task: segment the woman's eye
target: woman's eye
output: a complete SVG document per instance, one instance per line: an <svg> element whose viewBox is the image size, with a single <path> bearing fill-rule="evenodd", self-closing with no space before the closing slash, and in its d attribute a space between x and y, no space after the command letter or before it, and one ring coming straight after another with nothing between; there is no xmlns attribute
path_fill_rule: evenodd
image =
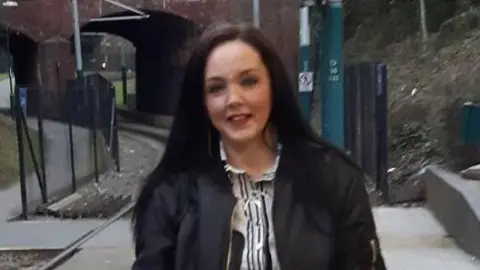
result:
<svg viewBox="0 0 480 270"><path fill-rule="evenodd" d="M224 87L221 85L211 85L213 86L209 86L207 89L208 92L211 93L216 93L221 91Z"/></svg>
<svg viewBox="0 0 480 270"><path fill-rule="evenodd" d="M247 86L253 86L257 84L258 80L255 78L251 77L247 77L247 78L242 79L242 85Z"/></svg>

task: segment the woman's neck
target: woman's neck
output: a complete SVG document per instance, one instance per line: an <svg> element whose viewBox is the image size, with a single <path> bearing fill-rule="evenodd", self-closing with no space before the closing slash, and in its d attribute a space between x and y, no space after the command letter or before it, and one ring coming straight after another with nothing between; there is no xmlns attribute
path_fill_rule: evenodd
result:
<svg viewBox="0 0 480 270"><path fill-rule="evenodd" d="M227 141L223 141L224 148L226 153L229 164L235 167L247 171L245 172L254 178L258 178L262 174L271 167L275 160L276 156L276 147L272 140L264 140L260 139L248 143L240 144L230 143Z"/></svg>

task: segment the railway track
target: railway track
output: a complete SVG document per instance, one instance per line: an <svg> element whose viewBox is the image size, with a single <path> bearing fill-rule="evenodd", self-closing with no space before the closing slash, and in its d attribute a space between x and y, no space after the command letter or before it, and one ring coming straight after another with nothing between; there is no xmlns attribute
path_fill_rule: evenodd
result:
<svg viewBox="0 0 480 270"><path fill-rule="evenodd" d="M132 198L127 204L97 227L86 232L80 237L73 241L56 256L43 265L39 270L52 270L56 269L75 255L79 251L80 251L83 245L106 229L115 222L129 215L132 211L134 205L134 201ZM130 118L123 114L119 119L119 124L118 126L119 130L124 132L131 136L137 137L137 139L144 139L156 141L159 145L165 142L168 136L168 129L153 126L151 122L143 123L139 123L138 117ZM135 192L133 192L132 197L135 198ZM152 120L152 115L148 117Z"/></svg>

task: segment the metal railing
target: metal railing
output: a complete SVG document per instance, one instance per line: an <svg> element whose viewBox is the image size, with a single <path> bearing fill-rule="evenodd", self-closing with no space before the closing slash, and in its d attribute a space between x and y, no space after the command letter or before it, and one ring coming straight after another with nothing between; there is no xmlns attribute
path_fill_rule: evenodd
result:
<svg viewBox="0 0 480 270"><path fill-rule="evenodd" d="M346 66L345 71L345 148L347 152L357 163L372 179L375 183L377 189L381 191L386 202L390 202L389 195L389 187L387 171L388 163L388 124L387 81L387 68L385 64L369 63L360 63Z"/></svg>
<svg viewBox="0 0 480 270"><path fill-rule="evenodd" d="M71 183L70 193L76 193L79 179L77 172L76 149L76 129L82 130L89 134L93 149L93 177L98 183L101 170L99 164L99 153L107 153L109 162L108 167L120 170L116 108L115 107L115 90L112 84L100 75L94 74L85 77L81 80L73 80L69 82L66 91L54 91L29 87L16 86L12 111L16 121L18 142L20 178L22 202L22 218L28 218L28 210L27 191L24 149L26 141L40 190L42 203L48 203L50 190L48 190L49 176L46 169L46 157L48 149L44 149L45 135L45 121L68 129L68 155L70 167ZM38 139L38 149L35 149L28 123L33 119L37 119ZM84 142L81 147L88 147L89 142ZM103 147L98 143L103 141Z"/></svg>

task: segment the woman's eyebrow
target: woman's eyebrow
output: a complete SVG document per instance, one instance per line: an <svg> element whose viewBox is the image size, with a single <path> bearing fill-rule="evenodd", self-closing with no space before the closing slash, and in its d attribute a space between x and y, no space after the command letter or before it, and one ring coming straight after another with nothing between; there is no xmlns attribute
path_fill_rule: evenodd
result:
<svg viewBox="0 0 480 270"><path fill-rule="evenodd" d="M259 69L256 68L247 68L249 69L245 69L238 73L239 74L234 77L240 77L255 71ZM225 79L224 77L217 75L213 75L215 76L207 77L206 81L224 81Z"/></svg>
<svg viewBox="0 0 480 270"><path fill-rule="evenodd" d="M209 77L205 80L208 81L223 81L224 79L222 77L218 76L211 76L213 77Z"/></svg>
<svg viewBox="0 0 480 270"><path fill-rule="evenodd" d="M247 69L246 69L240 72L240 76L243 76L244 75L255 71L259 69L253 68L249 68Z"/></svg>

